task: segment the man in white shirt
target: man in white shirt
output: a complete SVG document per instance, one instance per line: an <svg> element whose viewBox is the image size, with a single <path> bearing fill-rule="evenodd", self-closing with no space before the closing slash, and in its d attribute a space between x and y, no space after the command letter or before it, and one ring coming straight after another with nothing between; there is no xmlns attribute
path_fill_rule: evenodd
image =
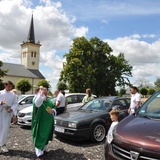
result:
<svg viewBox="0 0 160 160"><path fill-rule="evenodd" d="M1 91L0 92L0 153L3 152L8 152L8 150L6 146L7 139L8 137L8 133L11 121L11 117L13 114L13 121L15 120L17 112L17 106L18 104L16 95L12 92L11 92L13 85L14 84L10 81L9 81L5 83L5 89Z"/></svg>
<svg viewBox="0 0 160 160"><path fill-rule="evenodd" d="M133 85L130 89L131 95L131 101L130 106L128 112L130 116L131 114L135 113L136 109L138 109L138 108L141 104L141 96L138 92L138 88L134 86Z"/></svg>
<svg viewBox="0 0 160 160"><path fill-rule="evenodd" d="M58 96L57 94L56 104L57 110L56 108L57 114L58 115L64 112L66 108L66 99L65 94L61 94L65 92L64 91L59 91Z"/></svg>

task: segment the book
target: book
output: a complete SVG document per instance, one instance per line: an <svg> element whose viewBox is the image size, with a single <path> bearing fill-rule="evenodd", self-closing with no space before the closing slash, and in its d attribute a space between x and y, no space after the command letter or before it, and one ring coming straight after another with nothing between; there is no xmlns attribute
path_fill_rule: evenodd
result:
<svg viewBox="0 0 160 160"><path fill-rule="evenodd" d="M11 106L6 105L8 104L3 104L2 107L3 108L7 110L11 108Z"/></svg>

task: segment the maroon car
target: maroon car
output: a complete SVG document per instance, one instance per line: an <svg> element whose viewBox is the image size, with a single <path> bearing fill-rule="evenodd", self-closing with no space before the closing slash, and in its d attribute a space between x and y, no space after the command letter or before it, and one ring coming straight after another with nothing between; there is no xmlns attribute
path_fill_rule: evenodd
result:
<svg viewBox="0 0 160 160"><path fill-rule="evenodd" d="M110 145L106 145L105 150L105 159L108 160L160 160L160 91L158 91L151 96L141 107L137 113L129 116L120 122L115 130L114 129L113 136L113 140Z"/></svg>

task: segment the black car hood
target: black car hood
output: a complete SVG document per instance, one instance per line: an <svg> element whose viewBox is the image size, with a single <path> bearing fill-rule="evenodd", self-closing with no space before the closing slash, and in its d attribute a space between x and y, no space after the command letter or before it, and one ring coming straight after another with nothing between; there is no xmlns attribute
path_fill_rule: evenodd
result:
<svg viewBox="0 0 160 160"><path fill-rule="evenodd" d="M108 113L105 111L98 111L82 110L75 110L77 111L72 111L61 114L55 117L55 119L57 119L69 121L80 121L86 119L84 120L91 119L93 116L93 118L95 117L99 117L100 115L104 115Z"/></svg>
<svg viewBox="0 0 160 160"><path fill-rule="evenodd" d="M114 133L116 138L115 137L115 141L117 141L117 143L123 143L128 144L128 147L132 146L136 146L144 148L147 147L147 149L149 148L152 150L159 150L160 152L160 120L156 120L140 117L136 117L132 115L133 116L129 116L120 122L117 127Z"/></svg>

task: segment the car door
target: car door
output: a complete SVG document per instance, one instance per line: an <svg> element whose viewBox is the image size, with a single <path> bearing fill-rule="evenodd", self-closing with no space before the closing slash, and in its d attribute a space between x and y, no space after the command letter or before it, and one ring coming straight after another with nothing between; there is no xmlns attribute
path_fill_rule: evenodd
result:
<svg viewBox="0 0 160 160"><path fill-rule="evenodd" d="M20 102L18 104L18 111L27 107L31 105L32 105L33 101L34 95L32 96L28 96L20 100Z"/></svg>

